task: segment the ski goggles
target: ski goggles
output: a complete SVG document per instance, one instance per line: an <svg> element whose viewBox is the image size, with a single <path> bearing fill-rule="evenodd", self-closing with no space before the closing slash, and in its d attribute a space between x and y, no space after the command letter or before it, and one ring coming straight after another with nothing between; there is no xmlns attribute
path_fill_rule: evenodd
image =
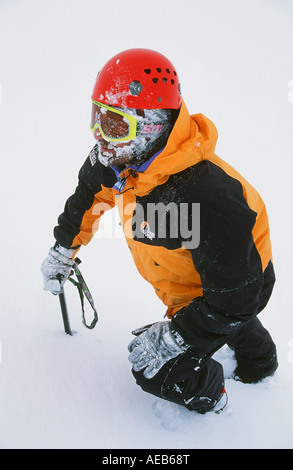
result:
<svg viewBox="0 0 293 470"><path fill-rule="evenodd" d="M137 131L137 120L135 117L120 110L96 101L92 100L93 103L92 108L92 117L90 127L91 131L94 132L98 129L103 138L108 141L119 141L119 142L132 140L136 137Z"/></svg>

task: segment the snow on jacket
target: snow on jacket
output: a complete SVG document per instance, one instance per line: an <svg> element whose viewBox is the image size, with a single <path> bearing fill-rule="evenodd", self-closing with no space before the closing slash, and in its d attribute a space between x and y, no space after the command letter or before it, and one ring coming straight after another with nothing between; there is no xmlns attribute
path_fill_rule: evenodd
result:
<svg viewBox="0 0 293 470"><path fill-rule="evenodd" d="M225 335L236 325L251 318L259 312L267 271L273 283L272 256L268 220L265 205L258 193L241 175L214 153L217 137L217 130L211 121L201 114L190 116L183 101L178 118L163 151L138 168L130 167L118 174L117 169L103 166L99 161L97 145L93 148L79 173L79 181L75 193L69 198L54 230L55 239L63 246L70 247L85 245L91 240L98 227L100 218L104 211L117 206L128 245L140 274L153 285L156 293L167 307L167 316L171 319L176 312L183 312L193 332L213 331L218 335ZM164 236L159 236L160 220L148 220L147 209L159 203L171 208L176 206L179 220L184 207L189 229L192 225L193 207L200 209L200 236L199 243L192 245L187 235L179 231L175 237L171 218L164 214L164 224L168 225ZM180 316L176 316L179 330L184 322L180 325ZM189 333L185 331L185 338L192 342Z"/></svg>

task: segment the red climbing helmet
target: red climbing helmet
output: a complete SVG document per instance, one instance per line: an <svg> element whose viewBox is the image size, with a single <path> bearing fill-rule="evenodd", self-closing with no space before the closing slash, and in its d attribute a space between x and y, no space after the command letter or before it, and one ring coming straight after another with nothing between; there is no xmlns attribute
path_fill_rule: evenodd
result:
<svg viewBox="0 0 293 470"><path fill-rule="evenodd" d="M180 85L177 73L171 62L163 55L155 51L147 49L136 48L127 50L117 54L106 63L99 73L97 77L92 96L92 100L112 106L125 108L146 109L179 109L182 101L180 89Z"/></svg>

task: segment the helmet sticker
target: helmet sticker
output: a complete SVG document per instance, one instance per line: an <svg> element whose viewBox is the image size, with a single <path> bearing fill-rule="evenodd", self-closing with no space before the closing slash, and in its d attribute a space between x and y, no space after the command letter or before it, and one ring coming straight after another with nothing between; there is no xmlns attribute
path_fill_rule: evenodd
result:
<svg viewBox="0 0 293 470"><path fill-rule="evenodd" d="M129 89L132 95L138 96L142 90L143 88L143 87L140 82L140 81L135 80L129 85Z"/></svg>

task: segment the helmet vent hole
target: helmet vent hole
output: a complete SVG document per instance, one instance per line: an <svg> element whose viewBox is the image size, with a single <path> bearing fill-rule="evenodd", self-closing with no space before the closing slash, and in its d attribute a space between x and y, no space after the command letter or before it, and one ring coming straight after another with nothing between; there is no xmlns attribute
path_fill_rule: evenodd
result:
<svg viewBox="0 0 293 470"><path fill-rule="evenodd" d="M175 82L172 78L171 81L171 83L173 86Z"/></svg>
<svg viewBox="0 0 293 470"><path fill-rule="evenodd" d="M154 78L152 79L153 83L157 84L158 82L158 78Z"/></svg>
<svg viewBox="0 0 293 470"><path fill-rule="evenodd" d="M175 77L176 75L177 77L177 74L175 70L173 72Z"/></svg>
<svg viewBox="0 0 293 470"><path fill-rule="evenodd" d="M151 69L144 69L144 71L146 74L150 74L151 73Z"/></svg>
<svg viewBox="0 0 293 470"><path fill-rule="evenodd" d="M156 68L157 72L160 73L161 73L161 68Z"/></svg>
<svg viewBox="0 0 293 470"><path fill-rule="evenodd" d="M165 84L167 82L167 78L163 77L165 78L162 79Z"/></svg>
<svg viewBox="0 0 293 470"><path fill-rule="evenodd" d="M169 75L171 73L170 69L167 68L166 71Z"/></svg>

